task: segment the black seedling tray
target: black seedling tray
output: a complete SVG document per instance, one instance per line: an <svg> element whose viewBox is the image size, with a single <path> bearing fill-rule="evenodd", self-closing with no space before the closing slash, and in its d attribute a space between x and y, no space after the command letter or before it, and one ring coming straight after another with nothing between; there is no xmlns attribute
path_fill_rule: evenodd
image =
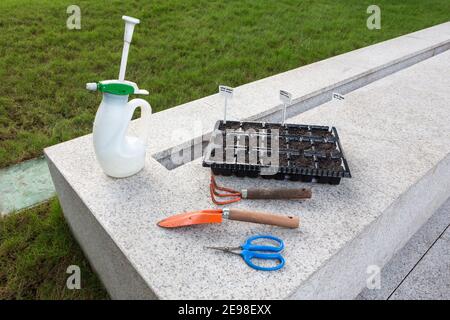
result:
<svg viewBox="0 0 450 320"><path fill-rule="evenodd" d="M245 122L227 121L225 125L222 121L218 121L203 159L203 167L210 167L214 174L228 176L230 175L269 178L281 180L286 179L297 181L310 182L314 180L320 183L339 184L343 177L351 178L351 174L341 146L336 127L290 124L282 125L278 123ZM278 162L277 166L271 166L268 157L272 156L272 139L278 139ZM272 169L269 176L266 170Z"/></svg>

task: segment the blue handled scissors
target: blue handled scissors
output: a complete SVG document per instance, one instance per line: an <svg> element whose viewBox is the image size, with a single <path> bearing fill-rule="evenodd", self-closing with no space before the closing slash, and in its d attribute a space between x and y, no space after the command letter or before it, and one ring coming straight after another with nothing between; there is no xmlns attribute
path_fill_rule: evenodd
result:
<svg viewBox="0 0 450 320"><path fill-rule="evenodd" d="M280 239L276 237L269 235L257 235L248 238L244 244L238 247L205 247L211 249L220 250L224 252L240 255L248 265L252 268L256 270L267 271L274 271L283 268L285 261L280 253L284 248L284 242ZM252 262L252 259L274 260L278 260L280 262L276 266L270 267L265 267L257 265ZM278 243L278 246L259 245L253 244L254 240L265 239L274 241ZM241 250L240 252L236 252L237 250Z"/></svg>

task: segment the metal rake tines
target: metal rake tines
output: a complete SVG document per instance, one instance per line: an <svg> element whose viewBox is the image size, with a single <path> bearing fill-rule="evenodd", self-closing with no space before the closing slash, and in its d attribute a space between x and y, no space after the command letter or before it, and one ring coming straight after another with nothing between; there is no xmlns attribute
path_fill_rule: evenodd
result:
<svg viewBox="0 0 450 320"><path fill-rule="evenodd" d="M211 174L210 190L211 198L214 203L219 205L223 205L232 203L240 201L242 199L242 195L241 192L235 190L230 188L222 187L218 185L217 184L215 178L213 174ZM216 198L230 198L226 200L219 200Z"/></svg>

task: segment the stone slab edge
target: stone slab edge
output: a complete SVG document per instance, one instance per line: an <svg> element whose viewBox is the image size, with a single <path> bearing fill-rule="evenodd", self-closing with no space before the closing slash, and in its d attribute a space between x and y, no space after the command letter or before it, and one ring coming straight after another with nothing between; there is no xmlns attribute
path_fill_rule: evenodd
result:
<svg viewBox="0 0 450 320"><path fill-rule="evenodd" d="M293 104L287 108L287 118L290 118L301 113L325 103L331 100L333 91L342 94L346 94L390 75L396 72L416 64L446 51L450 49L450 40L438 44L385 64L379 67L363 72L357 76L343 80L330 86L295 99L293 100ZM276 114L278 114L282 104L280 104L262 113L243 119L249 121L273 121Z"/></svg>
<svg viewBox="0 0 450 320"><path fill-rule="evenodd" d="M354 299L366 286L366 282L370 275L367 271L368 265L375 265L381 269L408 241L446 200L450 195L450 153L442 160L421 179L391 205L382 215L351 242L335 255L301 285L297 291L291 294L290 299Z"/></svg>
<svg viewBox="0 0 450 320"><path fill-rule="evenodd" d="M89 261L91 266L100 279L112 299L132 299L136 300L149 299L157 299L157 297L151 289L148 284L138 273L135 268L127 258L98 221L92 214L90 210L82 201L79 196L67 182L65 178L56 167L50 158L46 156L47 161L52 179L57 191L65 218L75 238Z"/></svg>

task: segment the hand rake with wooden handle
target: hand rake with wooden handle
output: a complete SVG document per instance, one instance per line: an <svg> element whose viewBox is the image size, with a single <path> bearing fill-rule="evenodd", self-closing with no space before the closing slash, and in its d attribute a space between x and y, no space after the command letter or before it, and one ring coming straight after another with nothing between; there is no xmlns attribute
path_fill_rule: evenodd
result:
<svg viewBox="0 0 450 320"><path fill-rule="evenodd" d="M242 199L301 199L308 199L312 197L311 189L305 188L285 188L263 189L257 188L243 189L239 191L217 185L214 175L211 175L210 192L212 201L216 204L223 205L240 201ZM225 200L218 200L219 196L221 198L228 198Z"/></svg>

